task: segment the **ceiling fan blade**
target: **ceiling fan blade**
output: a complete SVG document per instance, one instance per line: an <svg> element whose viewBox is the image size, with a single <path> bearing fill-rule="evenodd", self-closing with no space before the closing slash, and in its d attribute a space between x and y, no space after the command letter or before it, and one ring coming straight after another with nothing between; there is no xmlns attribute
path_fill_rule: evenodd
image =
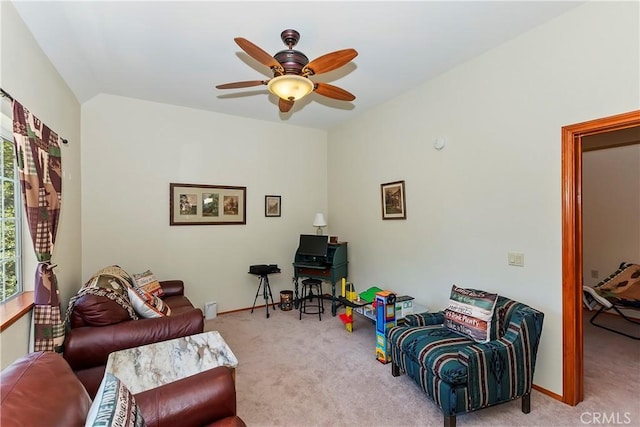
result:
<svg viewBox="0 0 640 427"><path fill-rule="evenodd" d="M349 92L343 89L333 85L326 83L315 83L315 87L314 92L326 97L339 100L347 101L351 101L355 100L355 96Z"/></svg>
<svg viewBox="0 0 640 427"><path fill-rule="evenodd" d="M230 83L218 85L215 87L218 89L232 89L248 87L263 85L267 85L268 81L262 80L256 80L252 81L246 81Z"/></svg>
<svg viewBox="0 0 640 427"><path fill-rule="evenodd" d="M233 39L248 55L254 59L267 67L272 68L282 69L282 67L278 61L272 56L268 53L256 45L249 41L243 38L238 37Z"/></svg>
<svg viewBox="0 0 640 427"><path fill-rule="evenodd" d="M294 101L285 100L281 98L279 98L279 110L284 113L289 112L293 106L294 105Z"/></svg>
<svg viewBox="0 0 640 427"><path fill-rule="evenodd" d="M321 56L308 63L303 69L303 73L308 71L312 76L334 70L346 64L358 55L358 52L354 49L345 49L333 52Z"/></svg>

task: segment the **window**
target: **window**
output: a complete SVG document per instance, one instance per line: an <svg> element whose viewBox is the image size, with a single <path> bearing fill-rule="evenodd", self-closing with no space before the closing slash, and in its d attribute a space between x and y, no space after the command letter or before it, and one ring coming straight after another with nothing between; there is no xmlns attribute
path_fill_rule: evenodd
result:
<svg viewBox="0 0 640 427"><path fill-rule="evenodd" d="M11 134L3 128L0 138L2 142L2 149L0 156L2 167L2 173L1 177L2 191L0 202L0 209L2 213L0 225L0 239L1 243L0 262L0 303L22 292L21 264L21 245L22 241L21 224L22 213L21 192L15 160L15 148Z"/></svg>

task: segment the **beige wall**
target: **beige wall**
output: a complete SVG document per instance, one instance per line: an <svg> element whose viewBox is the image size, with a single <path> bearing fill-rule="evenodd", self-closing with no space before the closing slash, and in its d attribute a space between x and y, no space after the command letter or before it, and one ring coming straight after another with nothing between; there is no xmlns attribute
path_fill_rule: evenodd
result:
<svg viewBox="0 0 640 427"><path fill-rule="evenodd" d="M41 50L9 1L0 1L0 85L47 125L63 137L69 140L69 144L62 147L63 176L63 201L57 241L52 261L59 266L56 269L62 300L65 304L77 290L81 283L80 218L80 105ZM16 358L28 351L28 336L30 316L26 316L0 334L0 366L4 367ZM33 280L35 269L34 257L30 255L24 268L25 290L33 289ZM28 237L25 241L25 252L32 251ZM3 100L3 112L7 110L8 102Z"/></svg>
<svg viewBox="0 0 640 427"><path fill-rule="evenodd" d="M376 285L411 295L434 311L445 306L452 284L495 291L538 308L546 314L534 383L554 393L562 394L561 126L638 109L639 103L639 4L635 2L590 2L442 75L372 111L363 114L329 134L328 168L330 221L333 231L350 244L350 278L360 290ZM406 180L407 221L381 221L380 184L397 180ZM506 264L508 251L524 252L524 267L511 267ZM435 138L446 137L447 145L439 152L432 147Z"/></svg>
<svg viewBox="0 0 640 427"><path fill-rule="evenodd" d="M640 263L640 144L583 152L583 164L583 276L585 285L594 286L616 270L621 262L629 262ZM626 314L635 317L640 317L636 310L627 310ZM595 270L597 277L591 277Z"/></svg>
<svg viewBox="0 0 640 427"><path fill-rule="evenodd" d="M315 233L312 224L315 212L326 212L326 132L229 116L220 114L108 95L100 95L82 105L82 167L83 189L82 196L83 278L89 278L97 269L116 263L132 273L151 270L161 279L177 278L185 280L188 296L196 306L203 307L206 302L216 301L220 312L252 306L257 289L257 278L247 273L250 265L275 263L281 267L283 273L270 276L271 291L278 302L281 289L291 289L292 264L300 233ZM247 186L247 225L169 226L169 186L172 183ZM268 217L264 214L264 195L282 195L282 217Z"/></svg>
<svg viewBox="0 0 640 427"><path fill-rule="evenodd" d="M640 144L592 151L583 153L583 249L584 281L586 285L593 286L616 270L622 261L640 263ZM591 271L596 271L599 277L592 277Z"/></svg>

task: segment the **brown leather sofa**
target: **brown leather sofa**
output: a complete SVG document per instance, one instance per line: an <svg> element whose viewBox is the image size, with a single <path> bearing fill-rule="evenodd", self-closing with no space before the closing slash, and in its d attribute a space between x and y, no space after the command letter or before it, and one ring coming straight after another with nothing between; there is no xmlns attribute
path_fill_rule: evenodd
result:
<svg viewBox="0 0 640 427"><path fill-rule="evenodd" d="M0 374L0 423L3 427L34 426L65 427L84 426L92 401L82 384L65 361L59 354L51 352L35 352L22 357L6 368ZM246 426L242 419L237 416L235 385L230 367L219 367L134 395L137 404L148 427L175 426L187 427L196 426Z"/></svg>
<svg viewBox="0 0 640 427"><path fill-rule="evenodd" d="M203 332L204 322L202 310L193 306L189 299L184 296L184 283L180 280L159 281L165 295L161 299L171 308L171 316L157 318L132 320L128 312L116 302L105 296L86 294L77 299L69 316L69 325L64 344L64 357L88 392L90 397L94 397L102 380L108 356L111 352L195 334Z"/></svg>

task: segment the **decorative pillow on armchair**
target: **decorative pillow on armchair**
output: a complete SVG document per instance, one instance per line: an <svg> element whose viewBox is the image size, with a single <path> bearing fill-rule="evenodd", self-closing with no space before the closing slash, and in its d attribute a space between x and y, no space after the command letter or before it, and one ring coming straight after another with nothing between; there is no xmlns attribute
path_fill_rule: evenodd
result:
<svg viewBox="0 0 640 427"><path fill-rule="evenodd" d="M492 320L495 306L498 295L496 294L473 289L463 289L453 285L448 307L444 311L444 324L447 328L472 339L477 342L484 343L490 341L493 335L495 337L497 331L492 331L492 327L498 327L492 324Z"/></svg>
<svg viewBox="0 0 640 427"><path fill-rule="evenodd" d="M117 377L110 373L105 373L105 375L87 416L85 427L141 427L145 426L145 422L132 394L122 382Z"/></svg>

